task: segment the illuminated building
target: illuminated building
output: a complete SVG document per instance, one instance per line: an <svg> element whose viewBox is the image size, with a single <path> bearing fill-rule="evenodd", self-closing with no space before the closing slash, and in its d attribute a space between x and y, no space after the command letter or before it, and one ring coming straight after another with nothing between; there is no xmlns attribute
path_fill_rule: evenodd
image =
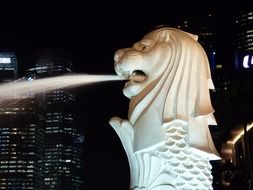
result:
<svg viewBox="0 0 253 190"><path fill-rule="evenodd" d="M16 79L18 70L17 69L17 60L16 56L14 52L4 52L0 53L0 82L5 82Z"/></svg>
<svg viewBox="0 0 253 190"><path fill-rule="evenodd" d="M0 189L42 189L43 185L43 162L42 164L43 156L43 130L40 124L41 119L40 114L40 110L36 105L33 93L22 94L17 96L15 93L11 94L7 94L8 98L2 93L0 99ZM14 53L0 53L0 81L4 82L16 80L17 75L17 60Z"/></svg>
<svg viewBox="0 0 253 190"><path fill-rule="evenodd" d="M236 68L238 69L242 68L246 69L251 68L253 67L253 9L249 9L247 10L243 10L239 12L236 18L236 25L237 31L236 29L237 35L237 39L236 58Z"/></svg>
<svg viewBox="0 0 253 190"><path fill-rule="evenodd" d="M234 129L230 131L230 137L223 145L222 151L222 155L223 159L227 160L229 159L233 160L234 164L235 162L237 166L242 167L243 163L244 161L245 163L245 156L247 152L248 152L246 147L245 146L245 142L244 129L242 126ZM250 149L252 149L253 145L253 125L252 123L249 125L247 125L247 134L249 138ZM252 152L249 153L252 154ZM250 156L253 157L253 155Z"/></svg>
<svg viewBox="0 0 253 190"><path fill-rule="evenodd" d="M22 94L8 94L8 99L1 92L0 103L0 189L23 189L27 190L60 189L76 190L83 189L82 166L82 155L84 136L79 132L80 124L75 109L75 98L73 91L69 91L62 89L54 89L53 91L36 94L33 92L29 92ZM51 51L45 51L38 54L35 67L28 70L26 77L27 82L31 82L37 78L49 77L71 72L71 65L70 58L61 52ZM4 82L16 79L16 60L5 54L0 59L3 63L0 65L1 71L0 80Z"/></svg>
<svg viewBox="0 0 253 190"><path fill-rule="evenodd" d="M43 168L42 159L43 145L43 130L40 126L40 119L38 114L38 110L34 101L33 98L22 98L18 99L6 100L1 103L0 112L0 189L41 189L43 182L42 174Z"/></svg>
<svg viewBox="0 0 253 190"><path fill-rule="evenodd" d="M231 162L237 169L237 174L238 174L245 177L245 182L249 182L249 187L246 189L252 189L252 186L250 185L252 181L252 177L253 155L252 148L253 150L253 123L249 124L245 127L241 126L233 129L230 133L230 137L222 146L221 154L224 161L229 160L231 160ZM236 171L231 171L234 172Z"/></svg>
<svg viewBox="0 0 253 190"><path fill-rule="evenodd" d="M78 128L80 124L75 111L75 97L72 91L68 91L64 89L54 89L53 91L45 92L36 96L39 100L39 105L43 111L42 111L44 135L43 151L44 150L43 156L44 172L43 170L44 184L44 188L52 190L56 189L67 190L75 189L76 190L83 189L82 170L82 161L81 157L82 153L84 137L79 131ZM60 51L46 50L38 53L36 61L35 67L28 70L26 76L28 80L32 80L40 78L49 77L65 74L71 72L71 64L70 57Z"/></svg>

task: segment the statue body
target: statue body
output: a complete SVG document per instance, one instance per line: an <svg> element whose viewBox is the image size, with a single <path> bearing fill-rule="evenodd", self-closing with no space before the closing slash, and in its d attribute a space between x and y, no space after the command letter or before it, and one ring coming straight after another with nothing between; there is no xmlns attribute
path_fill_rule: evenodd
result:
<svg viewBox="0 0 253 190"><path fill-rule="evenodd" d="M115 70L118 75L130 78L124 87L123 92L130 100L128 115L128 119L125 120L114 116L110 121L111 126L114 128L120 139L126 152L129 161L131 178L131 189L162 190L179 190L188 189L193 190L197 189L208 190L212 190L212 180L210 160L220 159L212 140L208 126L216 124L213 114L213 109L210 102L209 89L213 88L207 56L201 45L197 41L197 36L188 33L177 29L167 27L158 29L149 33L140 41L136 43L130 48L121 49L116 52L114 57L115 61Z"/></svg>

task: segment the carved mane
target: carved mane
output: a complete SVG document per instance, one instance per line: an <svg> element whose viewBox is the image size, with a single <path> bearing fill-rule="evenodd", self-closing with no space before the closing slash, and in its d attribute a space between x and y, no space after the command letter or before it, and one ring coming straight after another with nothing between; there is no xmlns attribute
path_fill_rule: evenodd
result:
<svg viewBox="0 0 253 190"><path fill-rule="evenodd" d="M188 122L189 145L205 152L218 155L212 140L208 126L209 125L217 125L213 113L214 111L210 101L209 89L214 89L214 86L211 77L208 59L203 47L197 42L197 36L183 31L172 28L161 28L150 33L143 38L152 38L158 43L164 42L168 43L170 47L170 51L165 59L166 65L162 75L158 77L141 92L136 96L131 98L129 109L129 120L133 125L149 108L154 107L157 112L159 112L158 116L160 117L161 123L167 123L176 120L182 120Z"/></svg>
<svg viewBox="0 0 253 190"><path fill-rule="evenodd" d="M176 29L168 28L162 28L150 33L146 37L155 39L156 43L163 41L167 42L171 47L171 52L168 52L168 57L163 61L167 61L167 66L162 75L159 77L148 86L138 95L132 98L130 103L129 114L130 121L134 123L138 117L132 112L141 113L140 110L148 109L157 98L162 98L165 103L162 106L162 117L163 122L169 122L176 119L179 119L188 121L190 117L198 117L203 116L207 118L209 124L216 124L212 113L214 112L210 100L209 89L214 89L210 73L209 64L205 51L200 44L196 41L197 37L194 35Z"/></svg>

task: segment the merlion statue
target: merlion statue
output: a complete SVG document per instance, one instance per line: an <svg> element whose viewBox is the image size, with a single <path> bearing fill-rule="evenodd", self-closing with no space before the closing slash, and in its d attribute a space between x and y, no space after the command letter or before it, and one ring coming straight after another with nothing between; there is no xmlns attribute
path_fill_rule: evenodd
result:
<svg viewBox="0 0 253 190"><path fill-rule="evenodd" d="M187 190L212 190L212 180L210 160L220 159L219 155L212 140L208 126L216 124L210 99L209 90L214 88L211 77L208 60L205 52L201 45L197 42L197 36L177 29L165 27L154 30L143 37L143 39L136 43L130 48L119 49L115 54L114 58L115 62L115 70L118 75L128 77L128 81L125 85L123 92L130 100L128 115L127 120L114 117L110 120L110 124L114 128L120 139L126 152L129 161L131 178L130 189L137 190Z"/></svg>

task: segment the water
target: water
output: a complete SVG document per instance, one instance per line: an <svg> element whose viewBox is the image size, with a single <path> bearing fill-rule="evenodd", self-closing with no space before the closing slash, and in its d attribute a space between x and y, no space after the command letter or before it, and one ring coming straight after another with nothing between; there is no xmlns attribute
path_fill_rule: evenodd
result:
<svg viewBox="0 0 253 190"><path fill-rule="evenodd" d="M112 81L127 80L124 77L116 75L100 75L78 74L72 74L74 75L69 75L53 77L46 78L33 80L19 80L11 82L10 82L0 85L0 98L3 99L10 99L14 97L19 97L23 95L31 92L32 93L38 93L46 91L49 91L58 88L65 88L74 87L82 85L85 85L93 83L108 81Z"/></svg>

